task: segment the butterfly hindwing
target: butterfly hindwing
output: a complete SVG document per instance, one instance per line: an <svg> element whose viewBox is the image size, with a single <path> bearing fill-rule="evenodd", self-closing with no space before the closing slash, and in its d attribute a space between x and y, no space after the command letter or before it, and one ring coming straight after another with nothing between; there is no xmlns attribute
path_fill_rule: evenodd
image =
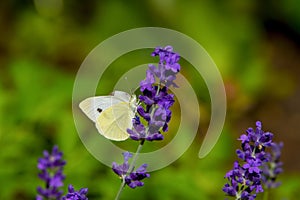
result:
<svg viewBox="0 0 300 200"><path fill-rule="evenodd" d="M97 118L96 125L96 126L100 134L109 139L118 141L119 140L123 140L127 139L130 135L126 132L127 128L132 128L132 119L134 116L134 114L130 108L128 103L127 102L123 102L114 105L110 107L100 114L101 115Z"/></svg>

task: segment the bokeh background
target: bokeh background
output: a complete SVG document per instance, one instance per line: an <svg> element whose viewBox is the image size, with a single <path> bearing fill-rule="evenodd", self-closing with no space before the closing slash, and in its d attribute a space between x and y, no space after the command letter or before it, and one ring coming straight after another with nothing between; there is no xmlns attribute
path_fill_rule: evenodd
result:
<svg viewBox="0 0 300 200"><path fill-rule="evenodd" d="M123 1L119 0L83 1L59 0L12 0L0 2L0 199L11 200L35 199L36 187L42 183L37 177L37 159L42 156L43 149L50 149L57 143L67 161L65 169L66 178L64 189L71 183L78 189L82 187L89 187L89 199L113 199L119 187L120 181L112 171L90 155L81 142L76 131L72 114L72 88L76 73L87 54L102 41L115 34L135 27L155 26L173 29L188 35L198 41L208 52L219 68L225 83L228 104L227 115L224 130L217 144L211 153L203 159L198 159L197 154L209 123L210 113L210 101L207 89L200 76L194 76L193 70L182 60L182 71L194 86L200 103L201 117L198 137L184 155L170 166L152 173L150 179L145 180L145 186L134 190L126 188L121 199L225 199L224 194L221 189L225 182L224 175L231 167L236 158L235 149L239 147L239 143L236 139L250 126L255 126L255 120L262 120L264 129L275 133L275 141L284 141L283 157L284 173L278 178L283 184L277 189L271 191L272 199L299 199L300 181L300 161L299 156L300 132L300 5L298 0L261 1L257 0L199 1L167 0ZM149 55L152 50L143 50L129 53L116 61L99 87L98 94L108 94L120 74L133 66L147 62L156 62ZM171 138L177 127L175 122L169 133ZM179 107L175 106L174 113ZM174 114L174 121L178 117Z"/></svg>

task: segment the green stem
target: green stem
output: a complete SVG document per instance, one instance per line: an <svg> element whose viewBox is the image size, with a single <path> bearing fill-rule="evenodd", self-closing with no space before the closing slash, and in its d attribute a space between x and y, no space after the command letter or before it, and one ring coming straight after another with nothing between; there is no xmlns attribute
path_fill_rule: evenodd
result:
<svg viewBox="0 0 300 200"><path fill-rule="evenodd" d="M158 95L160 91L161 83L159 83L158 88L156 93L156 97Z"/></svg>
<svg viewBox="0 0 300 200"><path fill-rule="evenodd" d="M135 165L135 163L140 152L143 146L144 142L144 140L142 140L138 147L136 152L134 156L128 171L129 171L130 174L133 170Z"/></svg>
<svg viewBox="0 0 300 200"><path fill-rule="evenodd" d="M117 194L115 200L118 200L122 192L125 185L125 180L123 177L121 185Z"/></svg>

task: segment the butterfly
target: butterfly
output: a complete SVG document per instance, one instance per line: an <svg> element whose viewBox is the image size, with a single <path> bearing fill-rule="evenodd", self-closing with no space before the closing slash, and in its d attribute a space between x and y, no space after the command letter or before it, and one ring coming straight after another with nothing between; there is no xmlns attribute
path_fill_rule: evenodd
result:
<svg viewBox="0 0 300 200"><path fill-rule="evenodd" d="M80 102L79 106L82 111L86 114L88 118L95 122L95 125L99 133L108 139L118 141L126 140L129 136L126 130L131 129L133 125L132 120L135 116L137 105L136 96L127 93L122 91L114 91L111 95L107 96L100 96L90 97Z"/></svg>

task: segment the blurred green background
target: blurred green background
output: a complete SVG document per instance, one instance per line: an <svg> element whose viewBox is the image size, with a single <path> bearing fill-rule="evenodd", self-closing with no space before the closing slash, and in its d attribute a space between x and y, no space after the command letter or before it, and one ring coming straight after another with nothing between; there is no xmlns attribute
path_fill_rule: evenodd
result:
<svg viewBox="0 0 300 200"><path fill-rule="evenodd" d="M265 130L275 133L275 141L283 141L285 145L283 151L284 173L279 178L283 185L272 191L272 199L299 199L300 182L299 135L300 112L300 5L298 0L261 1L257 0L227 0L186 1L165 0L125 1L117 0L107 1L35 0L11 0L0 2L0 166L0 200L34 199L36 187L42 183L37 177L37 159L42 156L43 149L50 150L54 144L58 144L67 162L65 169L66 178L64 189L71 183L78 189L82 187L89 187L88 199L113 199L119 187L120 181L112 171L90 155L81 142L76 131L72 114L72 89L76 73L87 54L102 41L115 34L135 27L155 26L173 29L188 35L196 40L205 48L217 65L223 77L226 89L228 105L225 127L217 144L211 153L204 159L198 159L197 154L209 122L210 114L209 94L201 78L193 76L193 71L181 61L182 71L189 79L196 89L201 108L201 121L197 139L183 156L171 165L158 171L151 173L151 178L145 180L145 186L134 190L126 188L121 199L225 199L224 194L221 189L226 181L223 177L232 166L239 143L236 139L250 126L254 126L256 120L262 120ZM149 55L150 49L124 56L118 63L126 68L147 62L156 62ZM115 80L108 74L98 94L110 93ZM173 121L174 126L169 132L176 131L176 125ZM111 74L118 73L118 69L112 69ZM174 120L178 117L175 113Z"/></svg>

